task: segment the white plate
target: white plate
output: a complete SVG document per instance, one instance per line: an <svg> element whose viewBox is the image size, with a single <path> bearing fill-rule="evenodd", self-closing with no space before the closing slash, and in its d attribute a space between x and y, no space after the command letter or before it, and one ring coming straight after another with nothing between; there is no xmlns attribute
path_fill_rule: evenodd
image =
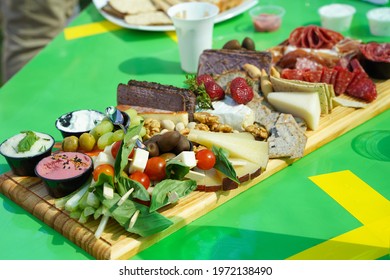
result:
<svg viewBox="0 0 390 280"><path fill-rule="evenodd" d="M122 19L113 16L105 12L101 8L107 4L108 0L93 0L94 5L103 17L109 21L123 27L130 29L142 30L147 31L174 31L174 26L172 25L146 26L144 25L132 25L128 24ZM225 21L242 13L246 11L252 7L257 4L257 0L244 0L242 4L236 7L219 14L216 19L215 24L220 22Z"/></svg>

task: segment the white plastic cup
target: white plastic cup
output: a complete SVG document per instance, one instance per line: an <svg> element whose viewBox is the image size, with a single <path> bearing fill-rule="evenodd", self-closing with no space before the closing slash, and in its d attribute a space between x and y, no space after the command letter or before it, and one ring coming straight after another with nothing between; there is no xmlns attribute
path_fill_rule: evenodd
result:
<svg viewBox="0 0 390 280"><path fill-rule="evenodd" d="M369 22L369 26L371 34L375 36L390 36L390 8L389 8L383 7L385 8L376 8L371 10L367 13L367 17Z"/></svg>
<svg viewBox="0 0 390 280"><path fill-rule="evenodd" d="M338 32L342 32L347 31L350 27L352 20L356 10L353 6L344 4L332 4L326 5L321 7L318 11L321 19L321 23L322 27Z"/></svg>
<svg viewBox="0 0 390 280"><path fill-rule="evenodd" d="M196 73L198 68L199 57L204 50L212 48L213 30L215 17L219 14L219 8L213 4L198 2L189 2L187 3L180 3L169 8L167 13L172 20L175 27L176 33L178 39L181 68L188 73Z"/></svg>

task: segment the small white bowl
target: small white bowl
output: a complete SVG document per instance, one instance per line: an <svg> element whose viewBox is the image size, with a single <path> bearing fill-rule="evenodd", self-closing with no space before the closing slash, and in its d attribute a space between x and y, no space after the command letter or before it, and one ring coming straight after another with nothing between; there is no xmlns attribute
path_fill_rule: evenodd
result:
<svg viewBox="0 0 390 280"><path fill-rule="evenodd" d="M389 8L383 7L385 8L376 8L371 10L367 12L367 17L369 22L369 26L371 34L375 36L390 36L390 8Z"/></svg>
<svg viewBox="0 0 390 280"><path fill-rule="evenodd" d="M350 27L352 20L356 10L353 6L344 4L331 4L320 7L318 11L321 19L321 23L322 27L338 32L342 32L347 31Z"/></svg>

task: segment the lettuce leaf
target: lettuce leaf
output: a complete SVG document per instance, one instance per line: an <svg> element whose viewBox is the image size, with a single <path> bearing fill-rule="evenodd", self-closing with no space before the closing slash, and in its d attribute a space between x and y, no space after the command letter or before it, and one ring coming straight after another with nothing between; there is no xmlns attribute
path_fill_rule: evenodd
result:
<svg viewBox="0 0 390 280"><path fill-rule="evenodd" d="M168 204L176 202L180 198L185 196L196 189L197 185L196 181L192 180L181 180L165 179L157 184L154 188L152 192L151 199L150 211L155 211Z"/></svg>
<svg viewBox="0 0 390 280"><path fill-rule="evenodd" d="M173 224L173 222L159 213L157 212L150 212L148 207L130 200L126 200L122 205L118 206L118 202L121 196L115 193L113 199L103 201L103 205L107 208L113 218L123 227L129 232L137 234L141 236L148 236L154 234L163 230L167 228ZM139 215L136 221L133 226L129 229L129 224L131 219L138 209Z"/></svg>
<svg viewBox="0 0 390 280"><path fill-rule="evenodd" d="M222 148L216 147L217 146L212 146L212 150L216 157L216 162L214 168L221 172L228 177L228 178L237 183L240 184L239 180L238 180L236 172L228 159L229 155L227 151Z"/></svg>
<svg viewBox="0 0 390 280"><path fill-rule="evenodd" d="M26 134L24 138L18 143L17 148L17 152L22 153L20 152L25 152L30 151L31 148L38 139L39 141L39 137L32 131L23 131L25 132L21 132Z"/></svg>
<svg viewBox="0 0 390 280"><path fill-rule="evenodd" d="M172 179L181 180L183 179L185 175L187 175L190 169L187 165L183 164L181 161L172 159L167 162L166 169L166 174L168 179Z"/></svg>

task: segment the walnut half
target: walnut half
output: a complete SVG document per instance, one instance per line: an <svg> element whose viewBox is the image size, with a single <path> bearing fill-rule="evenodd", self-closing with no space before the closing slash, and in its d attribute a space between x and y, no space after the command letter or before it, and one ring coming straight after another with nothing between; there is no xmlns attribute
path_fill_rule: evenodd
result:
<svg viewBox="0 0 390 280"><path fill-rule="evenodd" d="M255 122L254 124L250 125L245 127L245 131L249 132L250 133L254 136L256 140L260 140L263 141L268 139L269 134L267 130L264 126L260 124Z"/></svg>

